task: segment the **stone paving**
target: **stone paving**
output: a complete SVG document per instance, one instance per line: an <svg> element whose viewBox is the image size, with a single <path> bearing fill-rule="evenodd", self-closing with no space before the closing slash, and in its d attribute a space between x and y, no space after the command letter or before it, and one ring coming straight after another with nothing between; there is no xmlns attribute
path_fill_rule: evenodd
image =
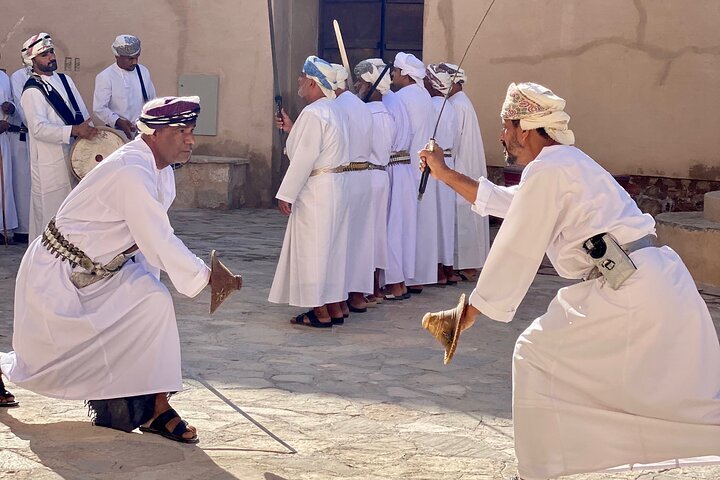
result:
<svg viewBox="0 0 720 480"><path fill-rule="evenodd" d="M277 211L251 210L220 212L179 210L171 213L178 234L195 253L205 257L216 247L227 265L244 276L244 289L230 299L211 317L208 290L192 300L175 295L183 355L185 390L172 398L174 407L200 431L201 443L197 446L181 445L153 435L129 434L91 426L82 402L50 400L9 384L22 407L0 411L0 479L205 479L209 480L412 479L506 479L516 472L511 415L511 354L515 339L534 317L542 313L556 289L568 283L542 268L515 319L510 325L484 320L465 333L452 365L443 366L441 348L419 325L423 312L452 306L460 293L471 291L468 282L445 288L429 288L408 302L387 302L365 314L353 314L345 325L322 331L288 324L295 309L266 302L286 221ZM0 352L11 346L14 278L24 247L0 247ZM719 479L720 466L650 472L577 475L566 480L649 479ZM296 450L294 455L205 387L204 381ZM720 298L707 295L716 324L720 324Z"/></svg>

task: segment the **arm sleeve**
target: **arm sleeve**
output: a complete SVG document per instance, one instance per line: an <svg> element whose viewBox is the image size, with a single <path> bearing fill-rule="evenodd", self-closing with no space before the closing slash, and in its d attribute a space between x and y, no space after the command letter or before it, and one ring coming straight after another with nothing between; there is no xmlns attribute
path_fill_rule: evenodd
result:
<svg viewBox="0 0 720 480"><path fill-rule="evenodd" d="M51 107L41 92L36 88L29 88L22 93L21 100L21 105L25 114L29 131L34 139L53 144L69 144L72 128L72 126L54 123L49 120L48 115Z"/></svg>
<svg viewBox="0 0 720 480"><path fill-rule="evenodd" d="M140 167L128 166L118 172L115 184L120 213L125 219L132 236L146 261L151 265L166 272L178 292L189 297L195 297L209 282L210 270L204 262L190 251L180 239L176 237L164 207L150 192L156 191L157 187L153 178Z"/></svg>
<svg viewBox="0 0 720 480"><path fill-rule="evenodd" d="M18 117L21 122L26 124L26 120L24 112L21 105L21 96L23 89L24 85L20 80L23 78L18 76L14 75L11 78L11 87L13 99L13 102L16 108L16 113L15 111L14 117Z"/></svg>
<svg viewBox="0 0 720 480"><path fill-rule="evenodd" d="M294 203L301 190L306 183L322 150L323 144L323 132L325 125L315 114L307 113L294 124L291 133L297 146L290 159L289 166L276 196L279 199L289 203Z"/></svg>
<svg viewBox="0 0 720 480"><path fill-rule="evenodd" d="M505 218L518 186L506 187L496 185L483 177L478 178L478 190L475 202L472 206L472 210L476 213L482 216L486 216L490 215L501 218Z"/></svg>
<svg viewBox="0 0 720 480"><path fill-rule="evenodd" d="M491 249L476 286L470 297L470 303L485 315L497 321L508 322L512 320L518 307L528 290L542 261L544 253L555 235L557 223L566 200L561 187L562 181L556 171L550 169L537 172L525 180L519 187Z"/></svg>
<svg viewBox="0 0 720 480"><path fill-rule="evenodd" d="M96 76L95 87L93 99L93 110L96 116L105 124L114 128L116 122L119 117L116 113L110 110L109 106L111 98L111 83L109 78L101 73Z"/></svg>
<svg viewBox="0 0 720 480"><path fill-rule="evenodd" d="M148 96L148 100L151 100L157 97L156 90L151 78L149 71L146 67L143 67L143 76L146 86L146 92Z"/></svg>

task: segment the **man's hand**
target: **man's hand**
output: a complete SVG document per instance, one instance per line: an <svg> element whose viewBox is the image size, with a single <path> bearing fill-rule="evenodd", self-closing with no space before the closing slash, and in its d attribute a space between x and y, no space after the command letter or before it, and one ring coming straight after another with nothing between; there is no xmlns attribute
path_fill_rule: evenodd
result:
<svg viewBox="0 0 720 480"><path fill-rule="evenodd" d="M89 118L80 124L72 126L71 135L77 137L85 139L92 139L98 134L98 130L94 127L89 125L91 119Z"/></svg>
<svg viewBox="0 0 720 480"><path fill-rule="evenodd" d="M4 120L0 120L0 134L5 133L9 128L9 124L8 122Z"/></svg>
<svg viewBox="0 0 720 480"><path fill-rule="evenodd" d="M462 316L459 323L460 332L462 333L465 330L473 326L475 322L476 318L481 312L471 304L468 304L463 312Z"/></svg>
<svg viewBox="0 0 720 480"><path fill-rule="evenodd" d="M285 216L289 216L291 214L292 208L292 204L284 201L282 200L278 200L278 207L281 213L285 215Z"/></svg>
<svg viewBox="0 0 720 480"><path fill-rule="evenodd" d="M444 160L444 153L442 148L440 148L436 143L433 150L429 150L430 146L428 143L424 149L418 152L420 159L420 170L423 171L428 165L431 170L431 176L440 180L443 173L450 171L450 169L446 164Z"/></svg>
<svg viewBox="0 0 720 480"><path fill-rule="evenodd" d="M128 120L121 117L117 119L115 124L115 128L122 130L128 139L131 140L133 139L137 130L135 125Z"/></svg>
<svg viewBox="0 0 720 480"><path fill-rule="evenodd" d="M2 112L7 115L13 115L15 112L15 107L13 103L7 101L2 103L1 108Z"/></svg>
<svg viewBox="0 0 720 480"><path fill-rule="evenodd" d="M277 128L282 130L283 132L288 133L290 132L294 124L283 108L281 110L281 114L275 116L275 120Z"/></svg>

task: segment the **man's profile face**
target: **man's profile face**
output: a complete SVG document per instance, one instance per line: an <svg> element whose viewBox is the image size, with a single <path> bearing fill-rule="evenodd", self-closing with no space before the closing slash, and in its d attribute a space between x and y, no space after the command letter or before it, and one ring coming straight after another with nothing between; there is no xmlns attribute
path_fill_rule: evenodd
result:
<svg viewBox="0 0 720 480"><path fill-rule="evenodd" d="M298 78L297 83L298 81L298 96L304 99L308 98L310 93L312 90L312 86L315 82L311 79L307 77L305 73L301 73Z"/></svg>
<svg viewBox="0 0 720 480"><path fill-rule="evenodd" d="M363 99L370 90L372 86L371 83L364 80L358 76L354 84L356 93L357 91L357 96Z"/></svg>
<svg viewBox="0 0 720 480"><path fill-rule="evenodd" d="M426 89L430 94L433 97L440 96L444 96L444 95L433 87L432 83L427 76L422 80L424 81L424 85Z"/></svg>
<svg viewBox="0 0 720 480"><path fill-rule="evenodd" d="M401 70L393 67L391 70L391 91L396 92L402 88L401 81L402 79Z"/></svg>
<svg viewBox="0 0 720 480"><path fill-rule="evenodd" d="M119 67L124 70L129 71L133 71L138 63L139 55L134 56L116 56L116 62Z"/></svg>
<svg viewBox="0 0 720 480"><path fill-rule="evenodd" d="M505 160L508 165L512 165L517 162L517 158L523 148L518 138L518 135L521 130L519 126L516 127L511 120L504 120L500 137L500 141L504 148Z"/></svg>
<svg viewBox="0 0 720 480"><path fill-rule="evenodd" d="M190 158L195 141L194 133L195 125L190 125L186 126L173 126L161 128L155 131L155 145L157 154L161 163L166 166L176 163L186 163Z"/></svg>
<svg viewBox="0 0 720 480"><path fill-rule="evenodd" d="M57 70L57 63L54 48L51 48L33 58L33 66L35 70L41 73L51 73Z"/></svg>

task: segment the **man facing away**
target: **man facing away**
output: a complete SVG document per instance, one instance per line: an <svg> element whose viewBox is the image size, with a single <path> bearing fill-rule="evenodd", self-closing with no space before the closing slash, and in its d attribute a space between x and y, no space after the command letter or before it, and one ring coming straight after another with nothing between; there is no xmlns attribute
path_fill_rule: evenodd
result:
<svg viewBox="0 0 720 480"><path fill-rule="evenodd" d="M156 92L148 70L144 65L139 64L139 59L141 52L141 43L139 38L126 34L117 36L110 48L115 56L115 63L109 66L96 76L93 104L93 112L107 125L122 131L128 139L133 139L137 132L135 125L144 104L156 96Z"/></svg>
<svg viewBox="0 0 720 480"><path fill-rule="evenodd" d="M168 403L169 394L182 390L180 344L171 294L159 279L160 269L166 272L177 291L192 298L209 283L210 269L175 236L166 212L175 197L174 173L169 165L188 162L194 143L193 129L200 109L198 97L165 97L148 102L136 126L143 135L117 150L89 173L69 195L40 237L32 241L21 263L16 282L13 352L0 356L1 372L21 387L54 398L87 400L96 425L130 431L141 425L141 431L158 434L179 442L197 443L196 430L181 419Z"/></svg>
<svg viewBox="0 0 720 480"><path fill-rule="evenodd" d="M26 117L30 140L31 173L32 177L31 191L30 238L35 238L42 233L49 220L55 215L60 205L77 183L70 170L68 158L74 137L91 138L97 134L97 130L89 124L90 116L80 95L71 78L63 74L55 74L57 63L52 38L46 33L40 33L27 40L23 49L27 58L32 64L32 74L24 86L21 98L21 105Z"/></svg>
<svg viewBox="0 0 720 480"><path fill-rule="evenodd" d="M534 278L546 252L561 277L585 280L559 290L545 313L537 319L517 339L513 359L513 416L515 445L520 479L539 480L633 464L652 464L668 460L720 454L720 345L710 314L682 260L670 247L655 247L655 222L650 215L641 213L634 201L601 166L575 146L564 99L535 83L510 84L501 115L503 126L500 138L509 159L525 166L519 186L509 188L497 187L482 177L478 182L446 167L439 152L422 151L421 157L436 178L454 188L480 214L505 218L460 321L460 329L469 328L480 313L500 322L510 322Z"/></svg>
<svg viewBox="0 0 720 480"><path fill-rule="evenodd" d="M13 167L9 119L15 112L15 107L12 101L12 96L10 79L4 71L0 70L0 156L2 173L0 189L2 189L2 201L0 201L0 237L0 243L14 243L12 239L13 231L18 225L17 213L13 190Z"/></svg>
<svg viewBox="0 0 720 480"><path fill-rule="evenodd" d="M293 324L326 329L344 321L340 305L347 298L346 279L346 264L349 222L344 169L349 160L347 142L348 134L342 111L335 102L335 71L331 64L315 56L309 56L298 79L298 93L307 103L294 124L283 110L278 126L288 132L287 151L290 163L276 196L280 211L289 217L282 248L268 300L273 303L284 303L311 309L291 319Z"/></svg>

